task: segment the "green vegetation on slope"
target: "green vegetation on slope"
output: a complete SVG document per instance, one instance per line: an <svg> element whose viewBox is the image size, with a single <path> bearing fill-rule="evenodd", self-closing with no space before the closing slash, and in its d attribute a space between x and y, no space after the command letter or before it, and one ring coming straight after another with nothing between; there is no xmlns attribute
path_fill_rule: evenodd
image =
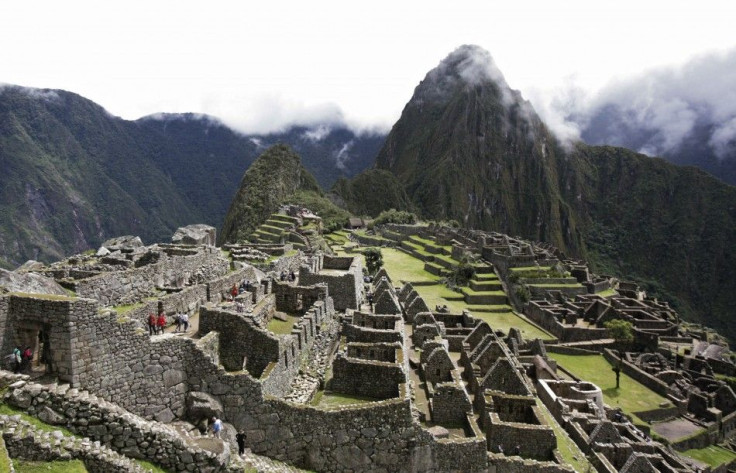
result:
<svg viewBox="0 0 736 473"><path fill-rule="evenodd" d="M258 226L267 220L283 204L298 191L312 192L321 195L321 191L315 179L301 164L300 158L287 145L276 145L263 152L244 174L240 187L231 204L218 237L220 243L245 240Z"/></svg>
<svg viewBox="0 0 736 473"><path fill-rule="evenodd" d="M478 77L469 82L464 71L469 59L492 62L484 51L466 45L451 54L419 84L377 157L374 180L385 176L377 171L390 171L392 182L399 182L422 218L456 220L469 228L497 231L533 240L550 242L570 256L588 259L596 272L635 280L652 295L671 302L683 317L711 326L736 341L736 324L730 323L732 293L736 293L736 189L695 168L680 167L621 148L578 144L564 149L520 94L510 89L500 77ZM390 207L378 200L360 204L380 211ZM367 192L359 197L365 200L374 199L374 194Z"/></svg>

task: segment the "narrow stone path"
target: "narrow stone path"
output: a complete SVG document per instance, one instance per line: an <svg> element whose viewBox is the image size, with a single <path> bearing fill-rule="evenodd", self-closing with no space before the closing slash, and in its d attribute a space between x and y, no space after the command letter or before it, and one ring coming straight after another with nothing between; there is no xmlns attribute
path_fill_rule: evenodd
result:
<svg viewBox="0 0 736 473"><path fill-rule="evenodd" d="M319 333L317 335L309 352L308 357L303 363L299 373L294 379L291 384L291 391L285 396L285 400L300 403L305 403L309 402L318 390L327 370L331 364L332 358L332 348L339 335L340 324L337 315L328 318L323 323Z"/></svg>

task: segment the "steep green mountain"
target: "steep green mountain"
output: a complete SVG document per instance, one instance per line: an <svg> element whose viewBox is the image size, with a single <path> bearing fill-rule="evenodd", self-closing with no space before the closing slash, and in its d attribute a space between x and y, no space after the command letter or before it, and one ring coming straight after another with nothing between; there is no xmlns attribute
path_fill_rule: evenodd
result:
<svg viewBox="0 0 736 473"><path fill-rule="evenodd" d="M308 169L319 169L325 174L324 183L328 186L341 175L351 176L365 168L373 159L382 139L380 135L357 135L341 127L296 128L268 135L241 135L212 117L190 114L160 114L130 122L111 115L98 105L75 94L63 91L4 86L0 90L0 265L11 269L29 259L50 261L97 246L108 237L135 233L148 242L167 240L178 226L194 223L205 223L220 226L243 173L265 147L266 143L294 140L309 158L304 160Z"/></svg>
<svg viewBox="0 0 736 473"><path fill-rule="evenodd" d="M392 208L401 209L412 209L413 205L407 195L398 179L388 171L379 169L369 169L359 174L352 179L340 178L332 188L333 197L338 203L356 215L377 215L383 210Z"/></svg>
<svg viewBox="0 0 736 473"><path fill-rule="evenodd" d="M42 91L5 86L0 92L0 166L3 170L0 182L0 264L12 266L30 258L52 260L74 251L81 251L93 246L109 236L134 233L149 239L165 238L177 224L197 220L174 185L142 152L139 129L135 124L114 118L99 106L74 94L58 91Z"/></svg>
<svg viewBox="0 0 736 473"><path fill-rule="evenodd" d="M375 158L385 139L385 133L375 133L367 132L358 134L342 126L325 124L309 128L302 126L296 126L282 132L251 136L260 146L261 151L267 147L279 143L288 144L302 159L303 164L318 181L323 189L328 189L340 178L351 177L373 166Z"/></svg>
<svg viewBox="0 0 736 473"><path fill-rule="evenodd" d="M243 176L238 190L229 208L218 236L219 243L245 241L249 235L284 203L299 201L295 194L322 197L322 192L315 178L302 166L300 157L287 145L274 145L257 158Z"/></svg>
<svg viewBox="0 0 736 473"><path fill-rule="evenodd" d="M392 172L424 218L458 220L467 227L500 231L533 239L551 242L571 255L591 259L596 270L638 280L652 293L669 299L684 316L709 324L736 340L736 326L730 320L733 312L730 299L736 292L736 189L697 169L677 166L621 148L588 146L581 143L561 145L518 92L511 90L486 51L473 46L463 46L451 54L419 84L388 137L376 161L376 169ZM378 200L360 204L367 208L389 207ZM350 201L351 194L346 192L340 196Z"/></svg>
<svg viewBox="0 0 736 473"><path fill-rule="evenodd" d="M564 159L565 155L557 141L519 93L510 89L488 53L476 47L464 46L455 51L430 72L418 86L389 135L377 158L376 168L390 171L404 186L406 192L425 218L440 219L455 219L470 228L500 229L512 234L520 234L532 239L552 242L564 249L579 249L581 245L577 216L560 194L561 180L569 178Z"/></svg>
<svg viewBox="0 0 736 473"><path fill-rule="evenodd" d="M647 150L647 155L661 149L660 156L673 164L695 166L715 176L729 184L736 185L736 141L732 140L714 145L714 140L728 125L723 126L723 121L729 123L728 119L717 122L707 108L699 104L689 104L688 110L695 115L691 129L676 146L663 149L664 132L651 124L652 117L634 107L643 101L633 101L629 109L617 104L608 103L595 109L581 128L581 138L587 143L597 145L610 145L621 146L635 150Z"/></svg>

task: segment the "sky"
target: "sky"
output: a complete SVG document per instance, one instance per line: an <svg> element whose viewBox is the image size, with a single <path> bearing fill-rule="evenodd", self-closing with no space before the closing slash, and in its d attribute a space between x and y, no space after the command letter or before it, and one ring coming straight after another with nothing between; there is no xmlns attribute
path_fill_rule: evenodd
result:
<svg viewBox="0 0 736 473"><path fill-rule="evenodd" d="M511 87L520 90L542 114L553 121L556 108L569 91L588 97L653 68L677 67L702 56L725 55L736 48L736 1L593 1L589 0L441 1L236 1L141 1L111 2L0 0L0 83L69 90L97 102L113 114L129 120L160 112L190 112L214 115L240 131L257 133L279 130L291 124L344 123L355 129L387 131L400 115L401 110L424 75L460 44L476 44L489 51Z"/></svg>

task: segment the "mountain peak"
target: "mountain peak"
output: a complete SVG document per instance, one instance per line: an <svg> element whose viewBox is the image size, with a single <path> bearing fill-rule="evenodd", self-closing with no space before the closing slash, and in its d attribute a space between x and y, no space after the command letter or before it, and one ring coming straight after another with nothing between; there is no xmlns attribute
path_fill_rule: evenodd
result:
<svg viewBox="0 0 736 473"><path fill-rule="evenodd" d="M460 87L469 87L488 84L495 84L500 90L505 99L511 100L513 96L505 78L488 51L476 45L462 45L454 50L433 69L427 73L425 78L416 89L415 96L426 100L441 101L451 95Z"/></svg>

